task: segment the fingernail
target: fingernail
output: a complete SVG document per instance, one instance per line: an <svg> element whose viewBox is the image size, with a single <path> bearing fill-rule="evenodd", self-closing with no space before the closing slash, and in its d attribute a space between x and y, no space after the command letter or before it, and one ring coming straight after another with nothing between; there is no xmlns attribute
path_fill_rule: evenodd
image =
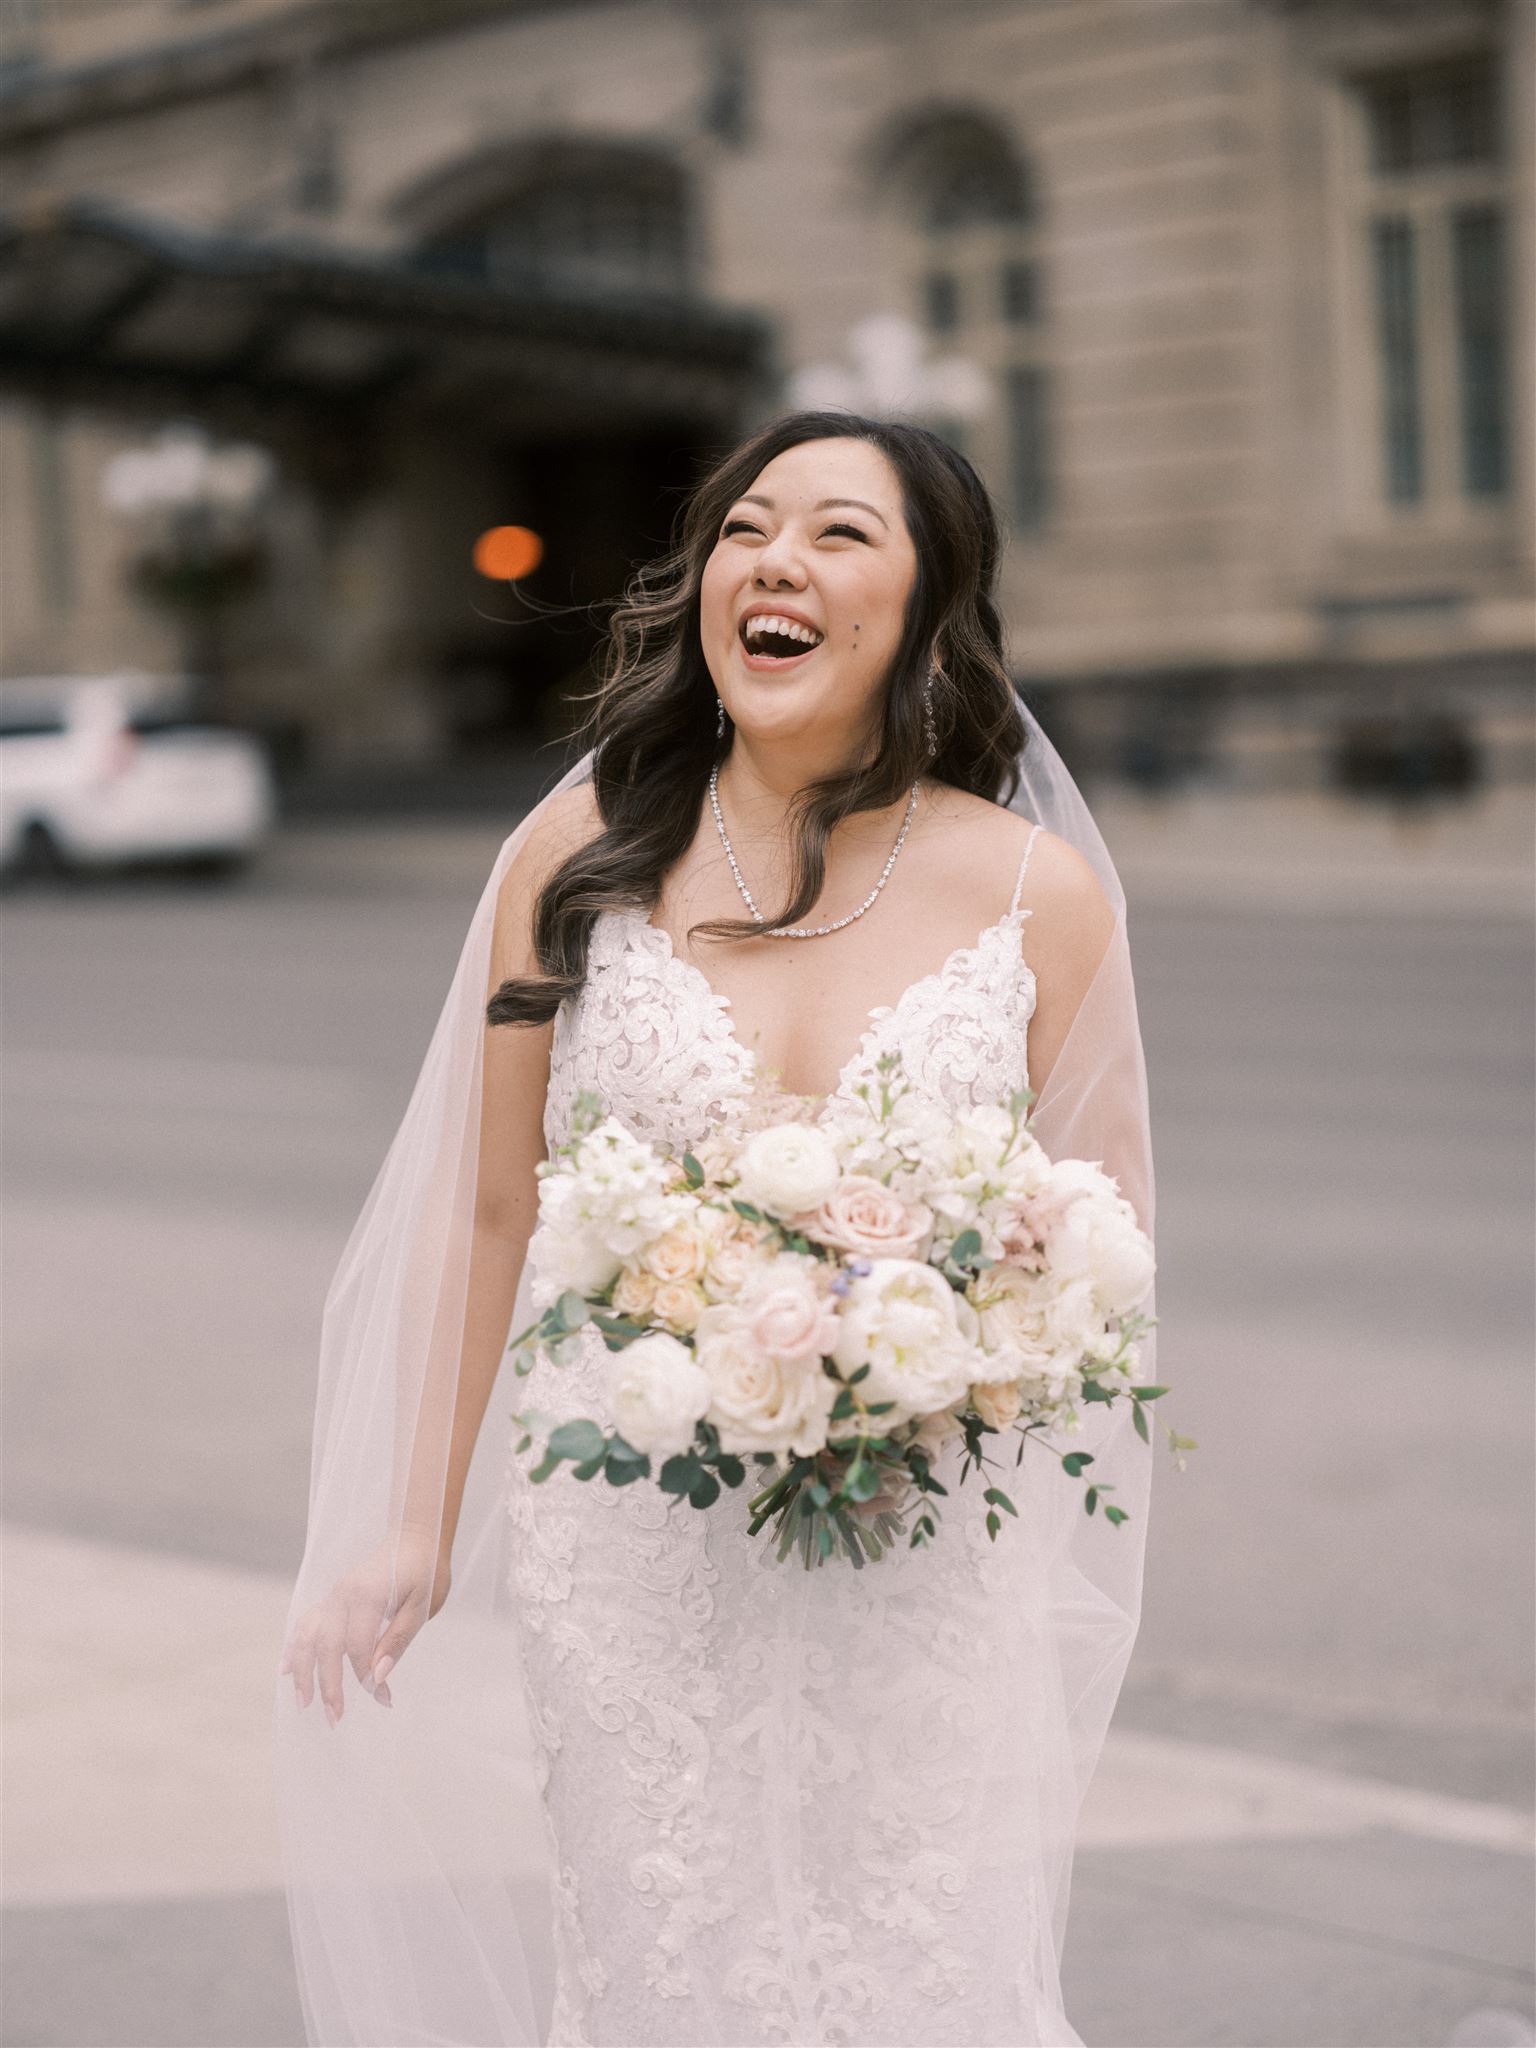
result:
<svg viewBox="0 0 1536 2048"><path fill-rule="evenodd" d="M337 1724L339 1716L336 1710L329 1701L325 1701L325 1711L329 1724L333 1729Z"/></svg>
<svg viewBox="0 0 1536 2048"><path fill-rule="evenodd" d="M395 1660L391 1655L384 1655L373 1668L372 1674L375 1684L382 1684L387 1678L394 1666Z"/></svg>
<svg viewBox="0 0 1536 2048"><path fill-rule="evenodd" d="M392 1707L392 1697L385 1688L378 1688L375 1693L375 1698L386 1707Z"/></svg>

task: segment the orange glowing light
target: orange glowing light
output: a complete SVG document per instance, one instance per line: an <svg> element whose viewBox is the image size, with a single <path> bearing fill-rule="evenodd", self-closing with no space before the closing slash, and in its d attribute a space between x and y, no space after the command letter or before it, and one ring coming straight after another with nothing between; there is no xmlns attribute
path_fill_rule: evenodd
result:
<svg viewBox="0 0 1536 2048"><path fill-rule="evenodd" d="M492 580L515 582L527 577L539 566L544 554L544 543L537 533L523 526L508 525L494 527L481 534L473 547L474 568L483 576Z"/></svg>

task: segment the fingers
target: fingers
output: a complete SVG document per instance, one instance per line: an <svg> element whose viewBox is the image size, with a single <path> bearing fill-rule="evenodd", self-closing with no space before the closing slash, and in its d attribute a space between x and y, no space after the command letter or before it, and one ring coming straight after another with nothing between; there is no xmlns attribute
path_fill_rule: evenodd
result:
<svg viewBox="0 0 1536 2048"><path fill-rule="evenodd" d="M320 1628L316 1644L316 1670L318 1687L328 1720L333 1728L338 1723L344 1710L342 1671L346 1633L345 1610L328 1612Z"/></svg>
<svg viewBox="0 0 1536 2048"><path fill-rule="evenodd" d="M291 1671L296 1696L301 1707L306 1708L312 1703L314 1687L316 1618L313 1610L302 1618L295 1630L284 1660L284 1669Z"/></svg>

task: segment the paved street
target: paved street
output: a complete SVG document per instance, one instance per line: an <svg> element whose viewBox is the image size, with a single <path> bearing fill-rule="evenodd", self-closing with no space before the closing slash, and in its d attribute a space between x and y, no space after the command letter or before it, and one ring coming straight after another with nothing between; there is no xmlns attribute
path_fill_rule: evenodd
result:
<svg viewBox="0 0 1536 2048"><path fill-rule="evenodd" d="M1079 1856L1069 1968L1075 2022L1094 2048L1378 2048L1532 2041L1531 1907L1532 980L1528 813L1411 834L1297 808L1188 818L1105 813L1131 891L1159 1159L1161 1372L1177 1388L1169 1417L1202 1444L1185 1475L1159 1472L1143 1634ZM293 829L252 877L234 886L130 884L19 894L5 905L8 1650L6 2040L18 2048L243 2043L285 2048L299 2040L264 1769L268 1675L302 1534L316 1323L326 1281L404 1103L498 832L406 822Z"/></svg>

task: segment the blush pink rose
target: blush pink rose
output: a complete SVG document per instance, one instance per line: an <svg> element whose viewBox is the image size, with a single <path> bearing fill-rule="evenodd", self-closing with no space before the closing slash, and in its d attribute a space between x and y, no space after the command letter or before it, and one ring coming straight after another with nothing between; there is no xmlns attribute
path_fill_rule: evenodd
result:
<svg viewBox="0 0 1536 2048"><path fill-rule="evenodd" d="M767 1270L742 1302L749 1340L762 1355L787 1362L808 1363L830 1353L837 1339L838 1321L836 1301L818 1293L809 1273L802 1267Z"/></svg>
<svg viewBox="0 0 1536 2048"><path fill-rule="evenodd" d="M873 1177L846 1173L828 1198L815 1211L796 1221L809 1237L850 1255L874 1258L917 1258L932 1233L935 1220L927 1205L905 1199Z"/></svg>

